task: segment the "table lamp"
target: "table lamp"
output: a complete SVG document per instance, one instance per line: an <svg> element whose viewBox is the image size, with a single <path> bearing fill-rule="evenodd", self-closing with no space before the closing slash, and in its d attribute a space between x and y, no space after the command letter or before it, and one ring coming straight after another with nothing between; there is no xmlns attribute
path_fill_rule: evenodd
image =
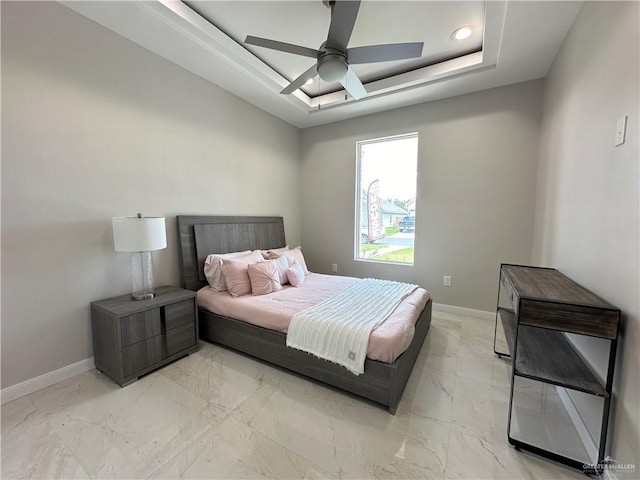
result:
<svg viewBox="0 0 640 480"><path fill-rule="evenodd" d="M144 217L139 212L136 217L113 217L112 220L115 252L132 252L131 259L133 287L132 299L137 300L142 300L154 297L152 257L151 251L163 249L167 246L166 240L165 217Z"/></svg>

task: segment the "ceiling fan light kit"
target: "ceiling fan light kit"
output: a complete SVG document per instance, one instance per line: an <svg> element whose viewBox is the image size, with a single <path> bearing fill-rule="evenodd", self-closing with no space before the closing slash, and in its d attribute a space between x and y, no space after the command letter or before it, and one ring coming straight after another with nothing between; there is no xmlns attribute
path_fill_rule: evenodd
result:
<svg viewBox="0 0 640 480"><path fill-rule="evenodd" d="M318 59L317 68L318 74L323 81L330 82L337 82L343 80L347 73L349 67L345 57L339 54L327 54Z"/></svg>
<svg viewBox="0 0 640 480"><path fill-rule="evenodd" d="M354 71L350 66L350 59L352 64L372 63L415 58L422 56L423 43L409 43L374 45L351 48L347 48L355 23L361 0L323 0L324 4L331 7L331 20L327 40L316 50L310 48L253 36L246 36L245 43L253 45L308 57L315 57L318 62L295 79L279 93L288 95L298 89L317 76L327 82L339 82L354 99L358 100L367 96L367 91Z"/></svg>

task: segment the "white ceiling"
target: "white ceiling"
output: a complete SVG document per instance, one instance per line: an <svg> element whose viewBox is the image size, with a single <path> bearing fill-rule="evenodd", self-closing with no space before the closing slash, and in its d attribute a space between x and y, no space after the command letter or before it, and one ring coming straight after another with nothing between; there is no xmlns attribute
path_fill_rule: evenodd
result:
<svg viewBox="0 0 640 480"><path fill-rule="evenodd" d="M162 0L145 2L63 1L65 5L112 30L293 125L303 128L489 88L544 77L583 2L473 1L362 1L349 46L422 41L425 45L420 59L352 66L370 94L357 102L346 95L339 85L318 81L291 95L280 95L279 91L314 63L314 59L242 44L244 37L251 35L297 44L316 49L326 38L330 20L330 11L320 0L290 1L181 1ZM473 35L466 41L455 41L450 37L455 28L470 24L475 26Z"/></svg>
<svg viewBox="0 0 640 480"><path fill-rule="evenodd" d="M431 2L377 1L363 3L348 46L359 46L409 42L425 42L422 57L417 59L352 66L364 83L465 55L482 49L485 1L467 2ZM215 2L196 0L184 2L241 45L247 34L301 45L316 49L326 40L332 12L320 0L294 2L286 1L230 2ZM314 59L245 44L247 49L269 66L289 80L293 80L315 63ZM309 96L317 96L319 88L321 93L342 89L339 83L328 84L316 80L313 85L304 89ZM451 36L454 30L463 25L475 25L473 36L463 41L454 41Z"/></svg>

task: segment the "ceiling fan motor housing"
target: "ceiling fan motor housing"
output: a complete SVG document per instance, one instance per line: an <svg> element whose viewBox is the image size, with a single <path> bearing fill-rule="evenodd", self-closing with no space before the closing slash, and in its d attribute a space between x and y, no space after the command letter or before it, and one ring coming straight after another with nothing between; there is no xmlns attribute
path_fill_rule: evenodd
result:
<svg viewBox="0 0 640 480"><path fill-rule="evenodd" d="M347 58L345 53L335 49L327 48L322 44L319 55L318 54L317 69L318 73L321 79L327 82L334 82L342 80L347 73L349 67L348 66Z"/></svg>

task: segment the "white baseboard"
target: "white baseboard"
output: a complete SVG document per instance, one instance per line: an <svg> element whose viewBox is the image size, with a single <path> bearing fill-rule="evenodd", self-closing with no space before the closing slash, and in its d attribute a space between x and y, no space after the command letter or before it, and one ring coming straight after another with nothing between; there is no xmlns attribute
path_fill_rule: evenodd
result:
<svg viewBox="0 0 640 480"><path fill-rule="evenodd" d="M0 390L0 403L4 404L11 401L62 381L95 368L94 359L95 358L91 357L53 371Z"/></svg>
<svg viewBox="0 0 640 480"><path fill-rule="evenodd" d="M93 369L95 366L93 357L72 364L9 387L5 388L0 391L0 404L4 404L77 375ZM484 319L495 320L495 312L490 312L443 304L434 303L433 310L448 313Z"/></svg>
<svg viewBox="0 0 640 480"><path fill-rule="evenodd" d="M598 447L589 432L580 414L573 401L565 389L556 386L556 390L561 401L567 412L590 459L597 462L598 454Z"/></svg>
<svg viewBox="0 0 640 480"><path fill-rule="evenodd" d="M456 314L466 316L489 320L495 320L496 316L495 312L484 311L480 310L472 309L450 305L434 303L433 306L433 311Z"/></svg>

